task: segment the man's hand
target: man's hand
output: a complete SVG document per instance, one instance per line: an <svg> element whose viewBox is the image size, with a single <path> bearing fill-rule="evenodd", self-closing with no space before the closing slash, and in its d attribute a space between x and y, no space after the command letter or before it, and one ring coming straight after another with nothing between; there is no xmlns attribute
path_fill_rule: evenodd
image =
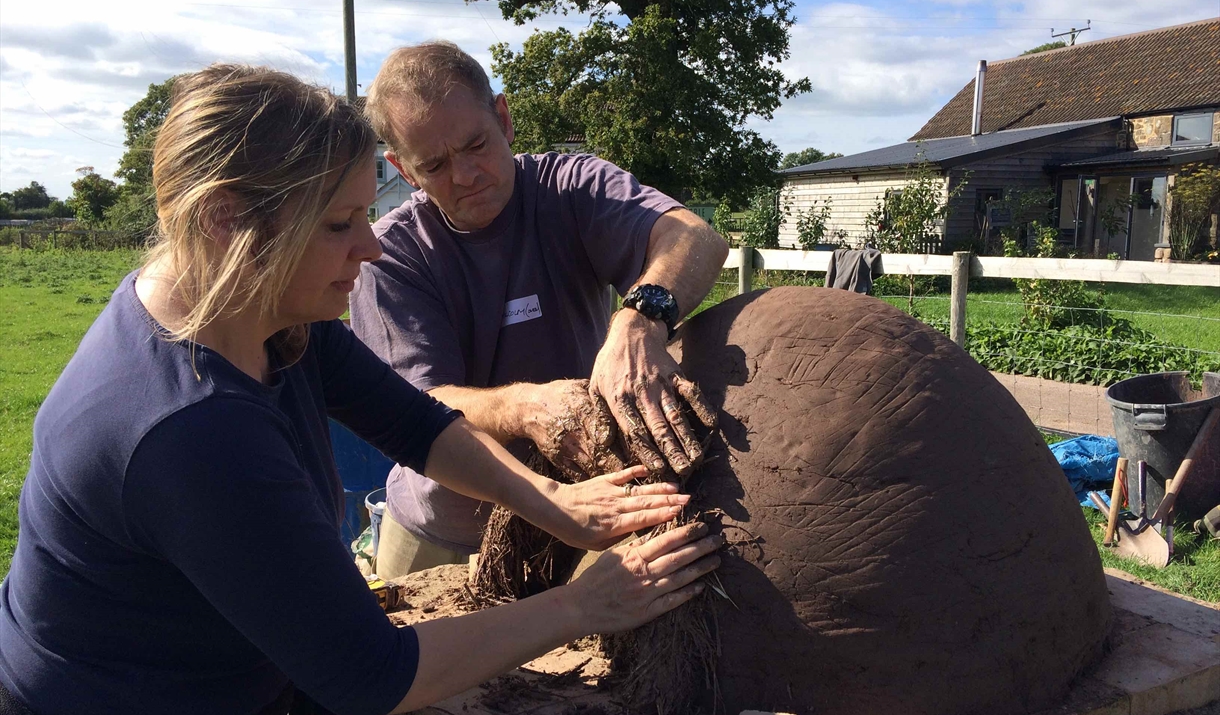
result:
<svg viewBox="0 0 1220 715"><path fill-rule="evenodd" d="M538 385L521 385L524 415L521 426L522 436L532 440L544 457L575 481L583 481L592 476L621 470L626 466L614 450L617 435L613 417L604 402L590 393L589 380L560 380Z"/></svg>
<svg viewBox="0 0 1220 715"><path fill-rule="evenodd" d="M716 411L704 398L696 385L682 376L678 366L666 349L667 328L662 322L647 318L633 309L618 311L611 323L605 344L597 356L590 381L591 395L605 401L618 424L629 450L654 474L662 472L667 464L680 476L688 476L703 457L702 446L688 423L678 399L682 398L701 422L710 429L715 427L717 419Z"/></svg>

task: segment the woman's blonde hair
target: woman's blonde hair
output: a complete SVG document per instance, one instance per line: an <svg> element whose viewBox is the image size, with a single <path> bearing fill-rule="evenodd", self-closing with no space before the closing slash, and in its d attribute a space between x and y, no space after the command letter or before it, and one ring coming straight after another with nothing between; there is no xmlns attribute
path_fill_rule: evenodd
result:
<svg viewBox="0 0 1220 715"><path fill-rule="evenodd" d="M175 79L169 112L156 137L153 164L159 235L147 261L167 261L178 278L173 293L189 310L184 319L170 330L176 339L192 340L215 318L256 307L263 316L272 313L297 267L310 237L340 184L363 161L371 157L377 138L360 112L324 88L312 86L291 75L265 68L222 63ZM221 247L213 237L213 228L223 222L229 242Z"/></svg>

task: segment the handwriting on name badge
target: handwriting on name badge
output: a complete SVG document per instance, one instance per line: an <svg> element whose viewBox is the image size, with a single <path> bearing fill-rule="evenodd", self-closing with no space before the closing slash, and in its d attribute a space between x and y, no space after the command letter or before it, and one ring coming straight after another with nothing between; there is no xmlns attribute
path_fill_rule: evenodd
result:
<svg viewBox="0 0 1220 715"><path fill-rule="evenodd" d="M542 317L540 302L538 294L507 301L505 305L502 327L532 320Z"/></svg>

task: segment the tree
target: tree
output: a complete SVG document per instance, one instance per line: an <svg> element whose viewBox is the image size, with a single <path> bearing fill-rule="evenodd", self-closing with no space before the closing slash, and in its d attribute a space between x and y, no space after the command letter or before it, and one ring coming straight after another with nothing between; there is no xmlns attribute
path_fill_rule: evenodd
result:
<svg viewBox="0 0 1220 715"><path fill-rule="evenodd" d="M123 180L117 199L105 212L105 222L108 227L122 232L132 239L142 239L152 231L156 224L155 196L152 183L153 150L157 133L169 110L173 82L176 78L172 77L159 84L150 84L147 94L123 113L126 150L120 160L116 176Z"/></svg>
<svg viewBox="0 0 1220 715"><path fill-rule="evenodd" d="M36 181L32 181L28 186L11 191L10 200L15 210L48 208L55 198L48 195L45 187Z"/></svg>
<svg viewBox="0 0 1220 715"><path fill-rule="evenodd" d="M1022 56L1034 54L1065 47L1068 45L1063 41L1052 41L1032 48L1022 53Z"/></svg>
<svg viewBox="0 0 1220 715"><path fill-rule="evenodd" d="M152 187L152 152L157 132L168 113L174 77L159 84L150 84L146 95L125 111L122 117L125 131L124 144L127 148L120 160L116 176L124 181L125 188L134 187Z"/></svg>
<svg viewBox="0 0 1220 715"><path fill-rule="evenodd" d="M589 149L633 172L641 181L682 199L688 195L717 196L742 204L755 186L777 184L778 149L745 125L750 118L770 119L782 100L810 90L808 79L787 80L777 65L788 56L793 0L625 0L617 5L587 0L500 0L502 15L520 25L544 13L582 12L592 16L588 26L576 36L567 30L536 31L516 54L505 43L493 46L493 70L503 79L517 131L516 148L521 151L544 151L574 135L582 135Z"/></svg>
<svg viewBox="0 0 1220 715"><path fill-rule="evenodd" d="M834 152L826 153L812 147L803 150L785 155L780 164L780 169L787 169L814 163L843 156L843 154Z"/></svg>
<svg viewBox="0 0 1220 715"><path fill-rule="evenodd" d="M67 202L78 221L89 226L96 226L102 223L106 211L119 200L119 188L116 183L97 174L91 165L76 170L80 176L72 185L73 193Z"/></svg>

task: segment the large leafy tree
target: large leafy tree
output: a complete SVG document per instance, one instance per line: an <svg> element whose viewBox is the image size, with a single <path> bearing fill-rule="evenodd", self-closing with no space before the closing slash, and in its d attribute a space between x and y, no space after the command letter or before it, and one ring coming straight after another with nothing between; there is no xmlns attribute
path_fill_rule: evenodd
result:
<svg viewBox="0 0 1220 715"><path fill-rule="evenodd" d="M101 224L106 211L119 200L119 188L116 183L97 174L92 166L78 168L79 178L72 183L73 194L66 203L73 211L78 221L89 226L96 226Z"/></svg>
<svg viewBox="0 0 1220 715"><path fill-rule="evenodd" d="M589 149L633 172L642 181L675 196L719 196L741 204L755 187L775 184L780 151L745 124L752 118L770 119L783 100L810 89L808 79L788 80L777 65L789 55L789 29L794 21L792 0L624 0L616 5L590 0L499 0L502 15L521 24L545 13L587 12L592 20L578 35L564 29L534 32L518 54L502 43L492 47L494 72L503 79L518 133L517 150L546 151L558 143L580 135Z"/></svg>
<svg viewBox="0 0 1220 715"><path fill-rule="evenodd" d="M844 156L840 153L833 152L825 153L813 147L809 147L800 151L786 154L780 164L780 169L785 169L797 167Z"/></svg>
<svg viewBox="0 0 1220 715"><path fill-rule="evenodd" d="M9 199L16 210L48 208L55 199L49 195L43 185L36 181L31 181L29 185L12 191Z"/></svg>
<svg viewBox="0 0 1220 715"><path fill-rule="evenodd" d="M157 132L168 113L174 77L157 84L150 84L147 94L122 114L125 133L124 143L127 148L120 160L116 176L123 180L117 199L105 212L106 221L110 228L124 232L134 238L144 237L152 231L156 224L155 198L152 182L153 150Z"/></svg>

